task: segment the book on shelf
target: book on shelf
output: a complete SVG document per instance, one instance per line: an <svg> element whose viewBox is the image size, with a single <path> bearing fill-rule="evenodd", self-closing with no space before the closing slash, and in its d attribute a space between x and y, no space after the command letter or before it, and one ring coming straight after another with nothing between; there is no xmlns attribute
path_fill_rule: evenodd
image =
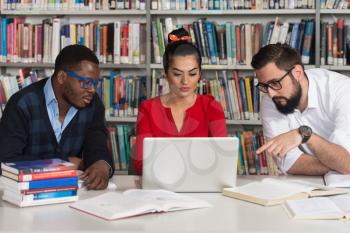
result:
<svg viewBox="0 0 350 233"><path fill-rule="evenodd" d="M346 0L321 0L320 3L320 8L323 9L348 9L350 7L350 3Z"/></svg>
<svg viewBox="0 0 350 233"><path fill-rule="evenodd" d="M321 26L320 37L321 41L320 45L321 51L321 65L328 65L341 66L350 64L349 54L348 50L350 41L349 38L350 37L349 32L349 25L345 24L344 19L339 18L332 22L320 21Z"/></svg>
<svg viewBox="0 0 350 233"><path fill-rule="evenodd" d="M146 40L140 40L146 38L146 24L142 22L118 21L106 23L101 23L96 20L82 24L71 22L66 18L60 18L56 17L43 19L41 24L35 24L27 21L27 17L5 17L1 18L0 29L1 53L0 62L18 62L29 63L36 62L53 63L59 51L66 46L73 44L82 44L93 50L101 63L116 64L145 64Z"/></svg>
<svg viewBox="0 0 350 233"><path fill-rule="evenodd" d="M291 218L296 219L322 220L331 220L350 219L350 195L338 195L340 196L328 197L318 197L300 200L290 200L283 204L284 209Z"/></svg>
<svg viewBox="0 0 350 233"><path fill-rule="evenodd" d="M179 24L171 26L174 21L171 17L162 18L158 17L152 21L152 33L153 63L161 63L161 57L164 52L164 49L167 43L166 34L167 28L174 28L183 27L192 36L192 41L197 47L201 55L203 64L218 65L250 65L253 54L257 52L261 46L274 43L285 43L299 50L303 57L304 64L311 64L314 60L314 51L313 46L315 35L315 21L312 19L301 19L300 22L281 22L280 18L276 17L275 21L264 24L258 23L242 23L238 24L234 22L219 23L205 18L200 18L192 23Z"/></svg>
<svg viewBox="0 0 350 233"><path fill-rule="evenodd" d="M134 144L135 135L134 132L134 128L129 126L130 125L120 125L120 124L115 127L108 127L107 129L109 133L107 138L108 144L108 148L113 158L116 170L116 171L121 170L127 170L129 166L132 149L132 147Z"/></svg>
<svg viewBox="0 0 350 233"><path fill-rule="evenodd" d="M331 187L346 188L350 188L350 174L341 174L335 171L330 171L324 175L324 180L326 185Z"/></svg>
<svg viewBox="0 0 350 233"><path fill-rule="evenodd" d="M203 78L198 82L197 93L203 95L212 95L221 105L227 119L240 120L259 120L260 103L261 95L259 91L256 87L257 79L251 76L239 77L237 71L233 71L233 74L223 69L223 71L215 73L215 79L205 77L203 74ZM153 97L167 93L169 89L168 83L162 74L153 70L151 82L151 97Z"/></svg>
<svg viewBox="0 0 350 233"><path fill-rule="evenodd" d="M164 190L149 190L131 189L122 193L114 192L109 192L89 199L81 200L70 205L73 208L106 220L115 220L150 213L175 211L200 208L210 207L210 204L205 201L188 196L189 195L180 194Z"/></svg>
<svg viewBox="0 0 350 233"><path fill-rule="evenodd" d="M118 72L111 71L109 76L104 77L102 94L102 98L104 102L105 107L107 116L116 117L133 117L137 116L138 108L143 100L146 99L146 76L126 76Z"/></svg>
<svg viewBox="0 0 350 233"><path fill-rule="evenodd" d="M96 10L146 10L146 0L101 0L79 1L66 1L62 2L58 1L54 1L26 2L19 2L15 3L10 0L2 0L1 10L8 10L13 11L17 10L24 11L36 10L45 11L47 10L52 11L56 11L58 12L63 10L70 11L76 10L89 12L93 12Z"/></svg>
<svg viewBox="0 0 350 233"><path fill-rule="evenodd" d="M1 168L2 170L10 172L14 174L25 174L40 173L45 172L64 171L77 169L76 168L74 164L67 161L55 158L55 159L36 160L32 161L10 162L5 162L1 163Z"/></svg>
<svg viewBox="0 0 350 233"><path fill-rule="evenodd" d="M151 0L151 10L186 10L190 11L199 10L240 10L247 9L253 10L276 9L311 9L315 8L315 4L314 0L304 0L306 1L296 0L281 1L275 0Z"/></svg>
<svg viewBox="0 0 350 233"><path fill-rule="evenodd" d="M265 178L260 182L252 182L248 184L242 186L231 188L225 188L223 191L223 195L234 198L258 204L265 206L269 206L281 204L288 200L299 199L304 199L309 197L324 196L343 194L347 193L348 191L344 189L333 188L304 181L300 180L284 180L272 178Z"/></svg>

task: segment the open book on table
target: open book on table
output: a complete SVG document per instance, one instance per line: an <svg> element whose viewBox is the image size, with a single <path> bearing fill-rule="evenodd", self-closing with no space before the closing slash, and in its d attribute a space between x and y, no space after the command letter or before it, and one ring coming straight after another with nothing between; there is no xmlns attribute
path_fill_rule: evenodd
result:
<svg viewBox="0 0 350 233"><path fill-rule="evenodd" d="M324 175L324 180L326 185L332 187L346 188L350 188L350 174L341 174L332 170Z"/></svg>
<svg viewBox="0 0 350 233"><path fill-rule="evenodd" d="M327 197L318 197L300 200L290 200L283 204L284 209L285 209L290 217L296 219L350 219L350 195L340 195L339 196Z"/></svg>
<svg viewBox="0 0 350 233"><path fill-rule="evenodd" d="M95 216L100 217L106 220L113 220L144 214L158 212L164 212L182 210L199 208L210 207L210 204L205 201L201 200L185 195L163 190L147 190L131 189L122 193L114 192L108 192L93 198L78 201L69 206L73 208Z"/></svg>
<svg viewBox="0 0 350 233"><path fill-rule="evenodd" d="M258 204L268 206L280 204L286 201L286 200L299 199L316 196L326 196L331 195L342 194L347 193L347 190L324 186L300 180L281 180L274 178L266 178L259 182L253 182L242 186L231 188L225 188L223 191L223 195Z"/></svg>

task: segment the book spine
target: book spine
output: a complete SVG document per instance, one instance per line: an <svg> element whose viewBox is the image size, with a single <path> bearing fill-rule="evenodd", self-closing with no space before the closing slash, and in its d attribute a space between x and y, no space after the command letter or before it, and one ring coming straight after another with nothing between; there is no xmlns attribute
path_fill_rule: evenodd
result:
<svg viewBox="0 0 350 233"><path fill-rule="evenodd" d="M52 179L68 177L72 177L77 176L77 170L69 170L65 171L49 172L40 173L26 174L19 174L18 177L18 181L30 181L37 180Z"/></svg>
<svg viewBox="0 0 350 233"><path fill-rule="evenodd" d="M29 190L47 188L63 187L70 186L77 186L78 184L78 178L76 177L65 178L61 178L46 180L40 180L24 182L17 182L4 177L2 177L3 184L6 186L9 186L18 190Z"/></svg>
<svg viewBox="0 0 350 233"><path fill-rule="evenodd" d="M51 199L69 197L78 195L77 194L77 189L73 190L68 190L52 192L37 193L33 194L23 195L19 195L10 191L6 190L5 189L4 195L12 197L20 201L26 202L31 201L42 200Z"/></svg>

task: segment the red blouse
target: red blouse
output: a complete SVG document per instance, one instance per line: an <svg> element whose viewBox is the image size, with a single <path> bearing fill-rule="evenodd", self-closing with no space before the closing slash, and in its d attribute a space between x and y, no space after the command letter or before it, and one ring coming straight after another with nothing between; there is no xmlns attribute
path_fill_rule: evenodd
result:
<svg viewBox="0 0 350 233"><path fill-rule="evenodd" d="M227 135L225 116L221 105L212 96L206 95L197 95L194 105L186 110L185 117L182 128L178 131L171 112L171 109L163 106L159 97L143 101L139 109L138 114L136 128L137 136L135 154L135 170L137 175L142 175L143 139L147 137L226 137Z"/></svg>

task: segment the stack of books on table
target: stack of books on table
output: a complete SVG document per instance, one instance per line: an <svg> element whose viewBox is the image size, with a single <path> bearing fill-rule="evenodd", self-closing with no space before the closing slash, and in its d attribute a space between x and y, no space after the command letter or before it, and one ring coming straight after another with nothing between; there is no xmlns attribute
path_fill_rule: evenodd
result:
<svg viewBox="0 0 350 233"><path fill-rule="evenodd" d="M78 175L75 165L69 162L59 159L49 159L45 160L40 160L23 162L1 163L2 174L1 181L4 191L2 199L18 206L23 207L68 202L70 202L78 200L77 192L78 188Z"/></svg>

